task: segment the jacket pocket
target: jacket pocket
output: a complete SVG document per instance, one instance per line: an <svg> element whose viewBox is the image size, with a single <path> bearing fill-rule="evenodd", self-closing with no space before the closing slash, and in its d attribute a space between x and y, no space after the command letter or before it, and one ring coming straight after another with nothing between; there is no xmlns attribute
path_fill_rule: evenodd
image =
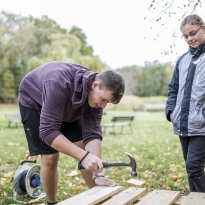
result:
<svg viewBox="0 0 205 205"><path fill-rule="evenodd" d="M179 104L177 104L174 109L172 113L170 114L170 118L172 123L175 124L179 121L179 116L180 108Z"/></svg>
<svg viewBox="0 0 205 205"><path fill-rule="evenodd" d="M201 110L201 106L197 105L197 101L195 99L191 98L190 102L189 113L189 120L191 121L195 118L199 111L200 108Z"/></svg>
<svg viewBox="0 0 205 205"><path fill-rule="evenodd" d="M190 122L192 125L194 127L199 129L205 126L205 107L201 108L196 109L198 108L196 108L195 113L193 116L193 118L190 118Z"/></svg>

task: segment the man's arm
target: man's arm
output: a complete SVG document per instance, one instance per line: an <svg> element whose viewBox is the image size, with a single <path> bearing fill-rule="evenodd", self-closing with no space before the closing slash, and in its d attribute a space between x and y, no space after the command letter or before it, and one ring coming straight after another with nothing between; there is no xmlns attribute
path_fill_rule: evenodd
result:
<svg viewBox="0 0 205 205"><path fill-rule="evenodd" d="M91 141L86 144L85 148L86 150L100 158L101 158L102 152L100 151L102 151L101 147L102 145L101 140L97 139L95 139ZM93 174L93 181L95 185L104 186L115 186L116 184L111 180L107 178L101 173L103 175L99 175L97 174L96 176L96 172L91 173Z"/></svg>
<svg viewBox="0 0 205 205"><path fill-rule="evenodd" d="M51 145L51 147L52 147L60 152L61 152L74 158L79 161L86 155L87 151L91 152L85 157L85 158L82 162L83 167L87 170L91 171L92 172L101 172L103 168L102 162L100 158L101 156L101 141L99 140L93 140L86 144L86 151L80 148L70 141L64 136L62 135L60 135L54 139Z"/></svg>
<svg viewBox="0 0 205 205"><path fill-rule="evenodd" d="M85 149L86 150L100 158L101 158L102 155L101 148L102 150L101 146L102 142L101 144L101 140L96 139L94 140L93 140L86 144Z"/></svg>

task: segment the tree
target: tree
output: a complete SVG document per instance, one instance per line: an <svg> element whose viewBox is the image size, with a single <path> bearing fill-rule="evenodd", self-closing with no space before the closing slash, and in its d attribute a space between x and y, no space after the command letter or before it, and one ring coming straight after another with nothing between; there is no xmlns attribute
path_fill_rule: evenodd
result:
<svg viewBox="0 0 205 205"><path fill-rule="evenodd" d="M139 77L141 73L142 68L143 67L134 65L132 66L126 67L119 69L118 68L118 73L119 72L124 76L125 84L126 85L125 88L125 93L129 95L138 95L139 87Z"/></svg>
<svg viewBox="0 0 205 205"><path fill-rule="evenodd" d="M98 56L94 56L92 47L88 45L86 36L80 28L73 28L70 32L62 28L53 20L44 15L40 18L35 18L31 16L27 17L10 13L0 12L0 102L8 102L15 101L18 92L18 88L20 81L24 75L36 67L49 61L60 60L68 61L74 63L83 64L92 70L99 71L105 69L106 65L103 64ZM9 78L9 82L5 80Z"/></svg>
<svg viewBox="0 0 205 205"><path fill-rule="evenodd" d="M73 35L74 35L80 39L81 43L81 47L80 51L82 55L93 55L93 50L92 46L88 45L87 41L87 37L83 31L79 27L75 26L74 26L70 29L69 33Z"/></svg>
<svg viewBox="0 0 205 205"><path fill-rule="evenodd" d="M168 91L168 82L170 81L170 77L173 70L172 69L172 65L168 63L163 64L157 61L150 63L142 69L141 73L138 80L138 85L139 83L138 90L138 95L141 96L166 96Z"/></svg>
<svg viewBox="0 0 205 205"><path fill-rule="evenodd" d="M172 71L173 73L173 68L172 64L168 63L161 63L157 61L151 62L146 61L144 67L138 66L124 67L117 70L124 76L125 80L126 90L125 89L126 94L128 94L145 97L146 96L166 96L168 91L168 81L169 83L171 76Z"/></svg>
<svg viewBox="0 0 205 205"><path fill-rule="evenodd" d="M159 37L163 38L162 34L165 30L167 32L165 33L170 33L170 40L169 38L170 43L164 46L164 50L161 52L162 56L166 55L170 55L174 53L178 54L175 50L176 45L177 41L177 37L179 40L181 34L179 31L179 27L180 23L185 16L190 14L197 13L202 6L205 7L205 3L204 5L201 0L150 0L150 3L147 10L147 13L144 18L146 24L148 28L147 33L153 32L152 33L152 40L157 41L159 40ZM175 29L171 29L169 25L176 25ZM147 38L146 36L145 39Z"/></svg>

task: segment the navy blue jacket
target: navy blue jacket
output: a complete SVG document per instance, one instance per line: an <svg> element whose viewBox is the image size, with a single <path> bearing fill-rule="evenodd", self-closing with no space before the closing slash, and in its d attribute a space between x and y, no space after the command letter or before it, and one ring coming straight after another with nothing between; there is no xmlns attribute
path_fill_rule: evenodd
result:
<svg viewBox="0 0 205 205"><path fill-rule="evenodd" d="M166 113L167 119L173 123L174 133L178 135L183 136L205 135L205 45L203 45L197 49L190 48L189 52L182 55L177 62L171 81L169 85L168 99L166 105Z"/></svg>

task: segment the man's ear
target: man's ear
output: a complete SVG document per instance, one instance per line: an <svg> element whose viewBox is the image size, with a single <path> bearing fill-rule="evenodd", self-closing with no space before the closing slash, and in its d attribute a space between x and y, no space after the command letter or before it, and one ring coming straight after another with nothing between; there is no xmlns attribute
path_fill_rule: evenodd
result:
<svg viewBox="0 0 205 205"><path fill-rule="evenodd" d="M93 89L99 86L100 84L98 81L94 81L92 84L92 89Z"/></svg>

